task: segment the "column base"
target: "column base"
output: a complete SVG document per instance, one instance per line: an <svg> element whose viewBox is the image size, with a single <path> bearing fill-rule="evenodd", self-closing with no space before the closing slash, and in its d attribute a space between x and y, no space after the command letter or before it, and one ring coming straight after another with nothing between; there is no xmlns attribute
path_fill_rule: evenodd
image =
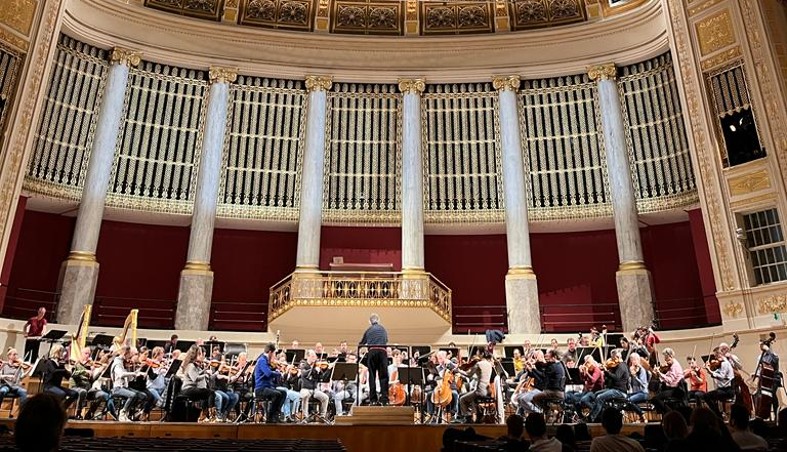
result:
<svg viewBox="0 0 787 452"><path fill-rule="evenodd" d="M211 304L213 280L213 271L184 269L181 273L178 300L175 321L175 329L182 330L208 330L210 309Z"/></svg>
<svg viewBox="0 0 787 452"><path fill-rule="evenodd" d="M75 325L79 320L85 305L93 303L99 272L99 263L94 260L84 259L69 259L62 263L59 280L60 295L57 307L57 324Z"/></svg>
<svg viewBox="0 0 787 452"><path fill-rule="evenodd" d="M508 314L508 334L539 334L541 330L541 324L538 291L536 275L532 271L528 272L516 270L506 275L505 285L506 297L506 303Z"/></svg>
<svg viewBox="0 0 787 452"><path fill-rule="evenodd" d="M654 298L651 274L647 269L629 269L616 271L616 279L623 331L633 331L638 327L651 325L654 319Z"/></svg>

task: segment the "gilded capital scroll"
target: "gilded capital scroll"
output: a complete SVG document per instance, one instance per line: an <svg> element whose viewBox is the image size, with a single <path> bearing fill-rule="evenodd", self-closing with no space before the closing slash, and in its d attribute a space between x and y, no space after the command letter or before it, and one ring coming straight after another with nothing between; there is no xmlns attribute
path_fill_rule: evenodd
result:
<svg viewBox="0 0 787 452"><path fill-rule="evenodd" d="M213 66L209 70L209 79L211 83L233 83L237 78L238 72L238 68L233 68Z"/></svg>
<svg viewBox="0 0 787 452"><path fill-rule="evenodd" d="M327 91L331 89L333 81L332 76L307 76L305 79L305 85L308 92L317 91Z"/></svg>
<svg viewBox="0 0 787 452"><path fill-rule="evenodd" d="M613 62L604 64L592 66L588 68L588 74L591 80L595 81L608 80L612 80L616 79L617 75L617 68Z"/></svg>
<svg viewBox="0 0 787 452"><path fill-rule="evenodd" d="M141 53L137 51L119 47L116 47L112 49L110 57L110 62L114 64L120 64L125 65L130 67L134 67L140 64L141 58Z"/></svg>
<svg viewBox="0 0 787 452"><path fill-rule="evenodd" d="M511 75L509 76L494 76L492 79L493 86L495 90L500 91L504 91L508 90L512 91L516 91L519 89L521 81L519 75Z"/></svg>
<svg viewBox="0 0 787 452"><path fill-rule="evenodd" d="M415 79L399 79L398 84L399 90L404 94L421 94L425 89L425 80L421 78Z"/></svg>

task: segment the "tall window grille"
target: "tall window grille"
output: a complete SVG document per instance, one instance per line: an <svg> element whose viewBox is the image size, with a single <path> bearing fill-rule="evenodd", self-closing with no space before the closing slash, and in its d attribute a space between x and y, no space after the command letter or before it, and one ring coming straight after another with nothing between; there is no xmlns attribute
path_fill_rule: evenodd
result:
<svg viewBox="0 0 787 452"><path fill-rule="evenodd" d="M474 84L428 85L422 100L422 109L424 117L425 159L426 202L428 210L445 211L469 211L502 209L502 180L498 149L497 96L489 83Z"/></svg>
<svg viewBox="0 0 787 452"><path fill-rule="evenodd" d="M787 250L778 212L775 208L765 210L743 215L743 220L752 269L757 285L787 280Z"/></svg>
<svg viewBox="0 0 787 452"><path fill-rule="evenodd" d="M18 72L20 59L19 56L11 52L0 46L0 136L4 129L5 120L12 105L12 96L17 87ZM1 147L3 142L0 142ZM0 153L2 149L0 146Z"/></svg>
<svg viewBox="0 0 787 452"><path fill-rule="evenodd" d="M61 34L55 54L54 63L44 104L34 149L28 167L28 176L42 181L74 187L81 186L88 160L98 111L108 68L107 51L83 43Z"/></svg>

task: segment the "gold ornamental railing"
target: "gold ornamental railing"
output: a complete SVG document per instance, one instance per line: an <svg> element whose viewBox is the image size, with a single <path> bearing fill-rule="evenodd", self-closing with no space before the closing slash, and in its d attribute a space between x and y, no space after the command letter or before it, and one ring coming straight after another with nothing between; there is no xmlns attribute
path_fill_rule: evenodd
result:
<svg viewBox="0 0 787 452"><path fill-rule="evenodd" d="M326 272L296 272L287 276L270 289L270 296L268 318L269 323L295 306L348 307L373 307L430 308L446 320L451 321L451 290L430 273L410 274L391 272L352 272L328 271Z"/></svg>

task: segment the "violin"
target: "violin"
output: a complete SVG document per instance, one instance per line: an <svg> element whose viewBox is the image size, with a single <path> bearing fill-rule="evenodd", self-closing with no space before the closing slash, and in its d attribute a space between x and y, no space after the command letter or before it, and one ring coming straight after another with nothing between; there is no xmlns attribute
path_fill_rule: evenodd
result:
<svg viewBox="0 0 787 452"><path fill-rule="evenodd" d="M621 362L621 360L617 358L609 358L605 363L605 367L607 370L611 370L617 368L617 367Z"/></svg>
<svg viewBox="0 0 787 452"><path fill-rule="evenodd" d="M721 366L721 361L717 359L713 358L711 358L706 365L706 367L712 371L714 371L718 370Z"/></svg>

